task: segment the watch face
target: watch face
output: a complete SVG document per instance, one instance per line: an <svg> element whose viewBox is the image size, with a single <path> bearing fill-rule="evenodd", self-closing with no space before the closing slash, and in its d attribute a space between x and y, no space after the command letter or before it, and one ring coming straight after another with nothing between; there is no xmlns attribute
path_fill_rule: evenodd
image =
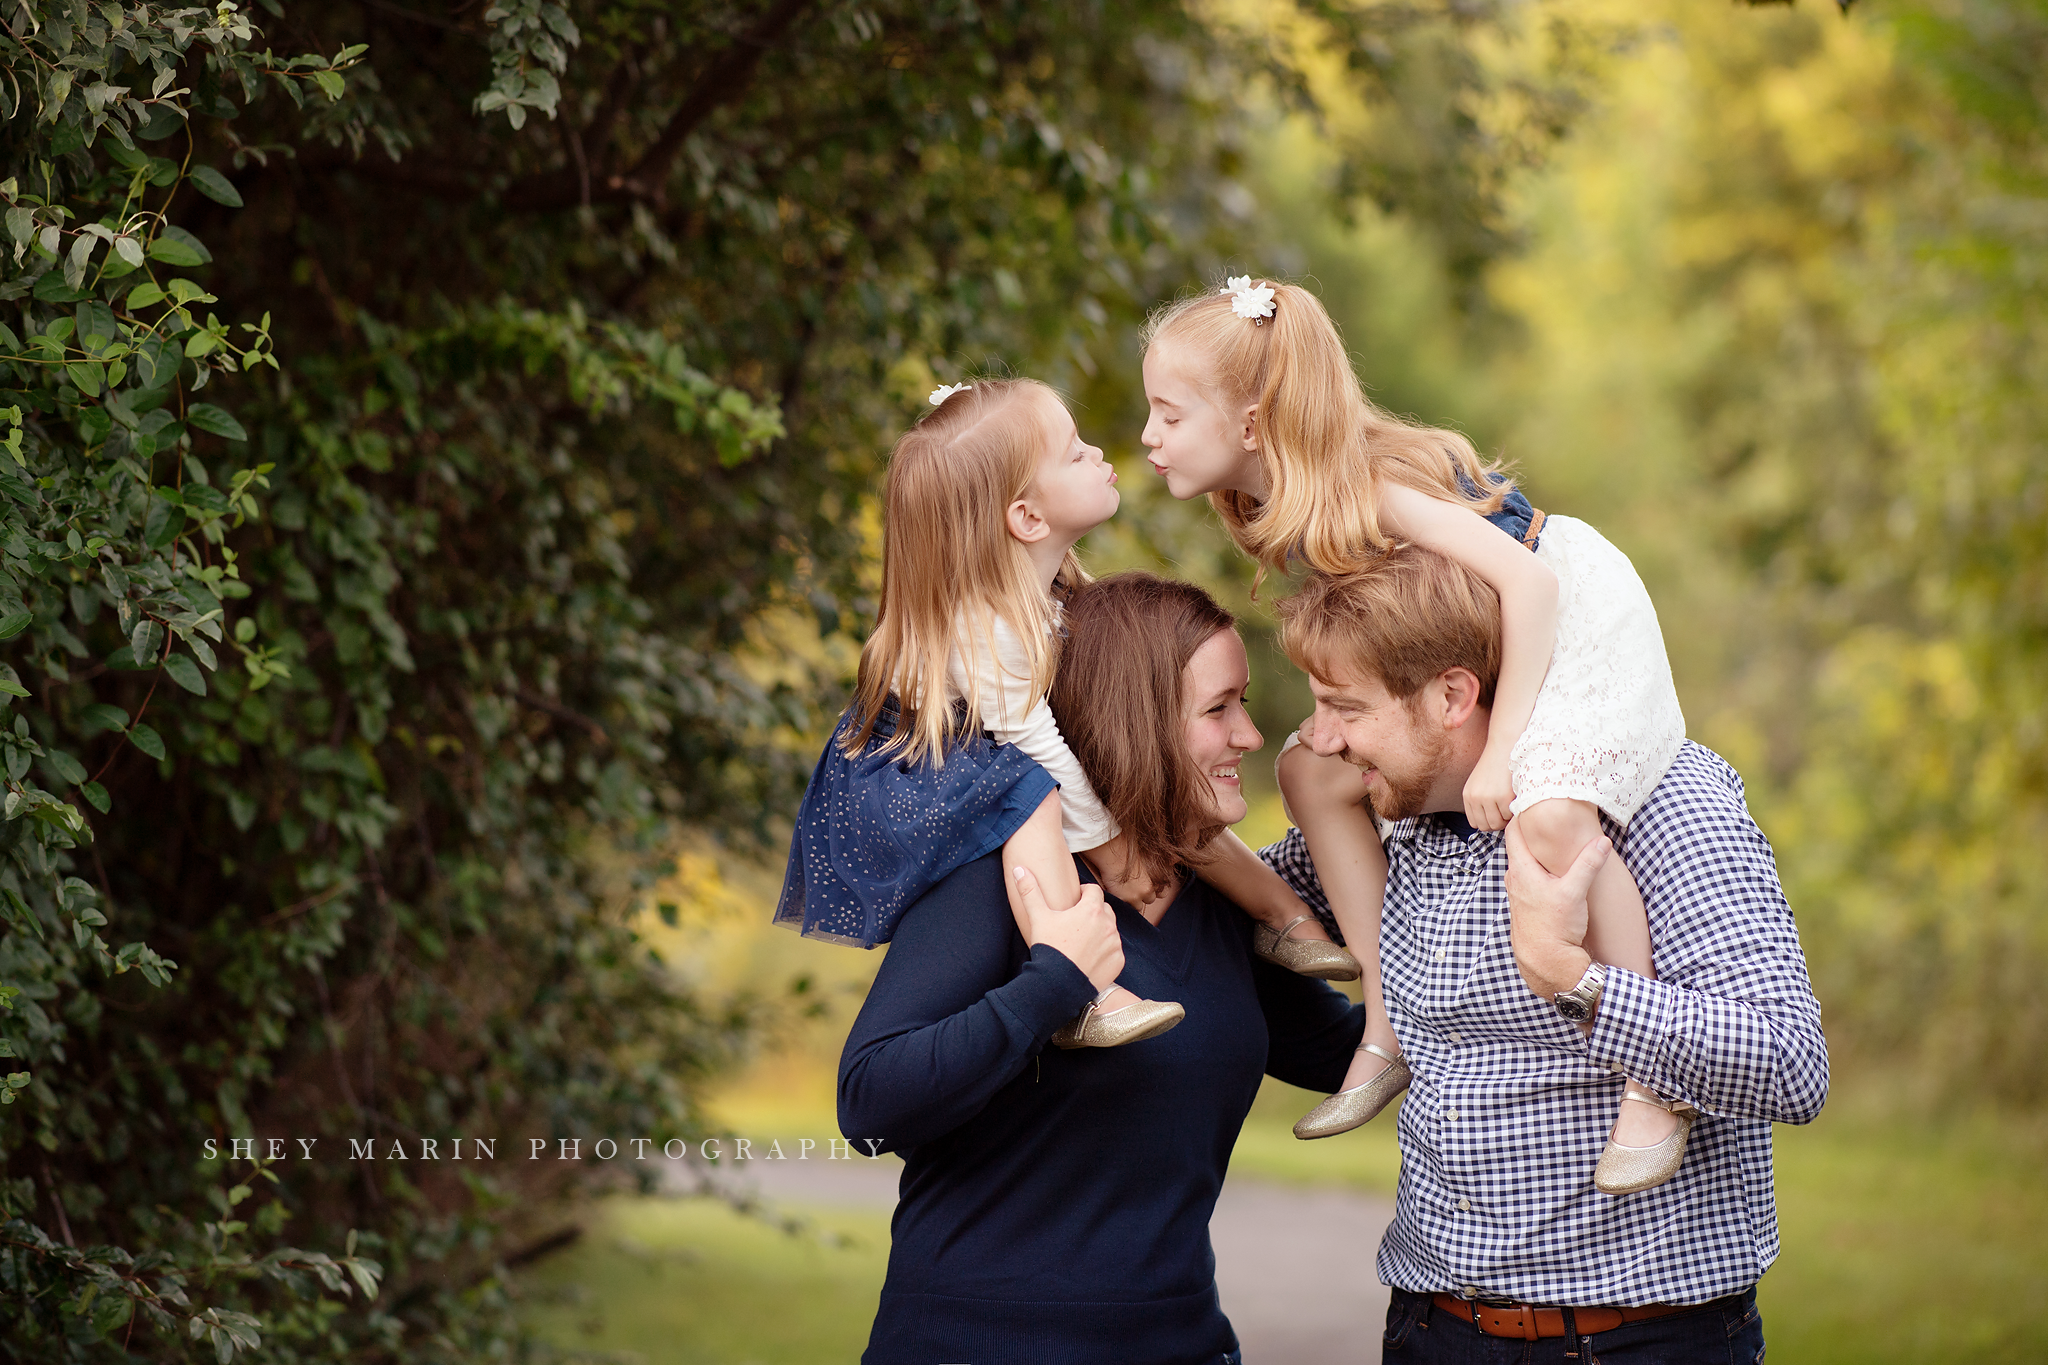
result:
<svg viewBox="0 0 2048 1365"><path fill-rule="evenodd" d="M1554 1001L1557 1011L1564 1019L1576 1023L1583 1022L1590 1018L1591 1012L1587 1003L1573 995L1559 995Z"/></svg>

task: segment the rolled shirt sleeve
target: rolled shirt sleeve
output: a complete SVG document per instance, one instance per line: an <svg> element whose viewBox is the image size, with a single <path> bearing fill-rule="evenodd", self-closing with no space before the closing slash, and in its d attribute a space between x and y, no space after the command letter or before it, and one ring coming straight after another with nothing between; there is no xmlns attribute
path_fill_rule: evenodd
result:
<svg viewBox="0 0 2048 1365"><path fill-rule="evenodd" d="M1826 1097L1830 1072L1819 1007L1768 841L1748 814L1739 777L1724 764L1689 765L1673 774L1685 798L1648 804L1620 839L1620 850L1648 906L1657 979L1611 967L1588 1043L1590 1058L1649 1084L1666 1098L1683 1099L1710 1114L1803 1124L1816 1117Z"/></svg>

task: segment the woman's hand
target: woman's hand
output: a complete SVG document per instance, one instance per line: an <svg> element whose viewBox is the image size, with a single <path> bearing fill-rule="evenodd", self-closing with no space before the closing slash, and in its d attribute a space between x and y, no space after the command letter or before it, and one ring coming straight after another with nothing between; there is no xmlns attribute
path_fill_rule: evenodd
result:
<svg viewBox="0 0 2048 1365"><path fill-rule="evenodd" d="M1466 817L1475 829L1493 831L1504 829L1509 823L1513 792L1507 755L1489 746L1482 754L1463 790Z"/></svg>
<svg viewBox="0 0 2048 1365"><path fill-rule="evenodd" d="M1079 968L1098 992L1112 985L1124 966L1124 955L1114 913L1106 904L1101 888L1093 883L1082 887L1080 898L1071 909L1057 910L1048 906L1037 881L1028 868L1018 867L1013 874L1019 895L1013 903L1013 913L1025 942L1031 947L1043 943L1058 950Z"/></svg>

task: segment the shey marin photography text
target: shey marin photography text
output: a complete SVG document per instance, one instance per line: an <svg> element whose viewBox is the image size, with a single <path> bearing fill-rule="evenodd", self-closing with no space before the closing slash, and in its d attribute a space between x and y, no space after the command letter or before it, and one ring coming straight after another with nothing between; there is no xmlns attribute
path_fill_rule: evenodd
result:
<svg viewBox="0 0 2048 1365"><path fill-rule="evenodd" d="M711 1162L762 1160L879 1160L884 1139L749 1137L729 1136L703 1139L693 1145L679 1138L662 1142L649 1138L612 1139L560 1138L356 1138L256 1137L206 1138L202 1145L202 1158L273 1162L290 1160L403 1161L493 1161L504 1159L577 1161L652 1160ZM507 1143L505 1157L499 1155L499 1142Z"/></svg>

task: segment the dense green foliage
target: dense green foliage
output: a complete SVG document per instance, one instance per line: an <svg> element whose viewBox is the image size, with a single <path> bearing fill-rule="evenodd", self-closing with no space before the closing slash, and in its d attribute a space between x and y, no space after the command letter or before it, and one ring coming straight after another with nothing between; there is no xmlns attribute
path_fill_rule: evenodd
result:
<svg viewBox="0 0 2048 1365"><path fill-rule="evenodd" d="M1285 57L1166 3L1037 5L551 3L154 6L8 0L0 54L13 111L0 140L11 254L0 276L5 304L0 615L9 702L0 982L16 991L5 1114L0 1346L25 1360L260 1348L269 1359L469 1359L514 1351L499 1266L557 1229L563 1199L648 1166L422 1160L422 1139L690 1135L694 1084L745 1039L747 1012L697 1002L632 933L633 892L679 824L757 837L788 804L840 681L765 643L859 629L862 507L882 450L931 382L990 359L1074 383L1128 362L1129 325L1152 299L1189 281L1236 198L1238 91L1258 77L1300 94ZM1445 164L1428 211L1480 234L1496 184L1473 125L1449 113L1485 74L1455 54L1489 9L1315 7L1381 96L1423 114ZM349 1139L375 1139L380 1161L347 1159Z"/></svg>

